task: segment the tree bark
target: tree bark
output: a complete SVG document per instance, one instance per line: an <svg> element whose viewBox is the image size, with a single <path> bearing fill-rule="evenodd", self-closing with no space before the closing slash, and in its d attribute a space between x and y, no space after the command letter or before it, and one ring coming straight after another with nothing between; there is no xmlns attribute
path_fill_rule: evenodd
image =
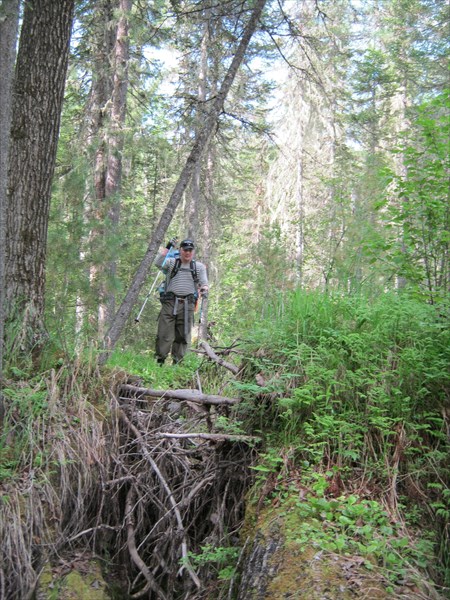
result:
<svg viewBox="0 0 450 600"><path fill-rule="evenodd" d="M99 358L100 364L104 363L117 342L136 301L148 271L156 255L157 250L180 202L186 188L216 126L219 117L223 109L224 103L244 56L252 36L255 31L260 17L267 0L257 0L235 54L219 91L212 105L211 111L205 120L204 127L200 131L183 168L167 205L154 231L145 255L136 273L128 291L112 322L111 326L104 339L103 344L104 349Z"/></svg>
<svg viewBox="0 0 450 600"><path fill-rule="evenodd" d="M92 183L87 177L83 205L83 218L87 233L83 237L80 244L80 263L87 264L86 275L90 283L86 287L95 292L91 295L98 299L100 294L96 286L100 279L95 250L97 239L102 236L101 224L105 221L99 206L103 206L106 171L106 153L104 136L101 132L105 129L105 110L112 93L112 83L110 59L114 46L115 33L109 25L113 20L113 8L111 0L96 0L92 21L95 25L90 32L90 52L92 63L92 80L86 110L86 126L82 136L81 143L89 157L88 162L93 165L92 174ZM81 352L83 341L81 335L87 322L98 324L99 300L93 308L82 286L77 298L76 307L76 351ZM97 223L95 228L91 223ZM94 319L94 309L97 313Z"/></svg>
<svg viewBox="0 0 450 600"><path fill-rule="evenodd" d="M123 384L120 388L120 392L131 393L140 398L146 396L158 398L176 399L183 400L200 404L213 405L226 405L228 406L236 404L241 401L237 398L232 398L209 394L204 394L194 389L163 390L159 390L130 385L131 384Z"/></svg>
<svg viewBox="0 0 450 600"><path fill-rule="evenodd" d="M38 353L43 340L45 272L47 235L51 187L56 159L56 154L69 53L69 46L74 10L74 0L28 0L25 5L14 83L9 160L8 201L6 216L6 253L5 270L7 318L19 319L22 329L21 334L16 340L20 345L20 350L26 352L33 350Z"/></svg>
<svg viewBox="0 0 450 600"><path fill-rule="evenodd" d="M19 12L19 0L6 0L0 8L0 130L1 134L0 139L0 386L2 381L3 367L4 308L5 288L4 284L5 280L4 274L5 268L5 224L6 210L7 172L12 99L11 92L14 70L15 52L18 28ZM0 404L1 402L1 389L0 391Z"/></svg>
<svg viewBox="0 0 450 600"><path fill-rule="evenodd" d="M120 17L118 22L114 50L113 65L114 63L112 102L110 120L110 128L107 139L108 153L105 186L105 196L109 204L109 219L114 233L118 230L121 205L120 196L123 164L122 159L124 143L124 130L126 114L128 82L129 40L129 25L128 21L131 10L131 0L119 0ZM105 284L106 316L105 323L99 323L104 327L101 331L105 333L115 313L115 293ZM109 280L114 281L117 269L116 256L112 255L107 268L108 272L105 282Z"/></svg>

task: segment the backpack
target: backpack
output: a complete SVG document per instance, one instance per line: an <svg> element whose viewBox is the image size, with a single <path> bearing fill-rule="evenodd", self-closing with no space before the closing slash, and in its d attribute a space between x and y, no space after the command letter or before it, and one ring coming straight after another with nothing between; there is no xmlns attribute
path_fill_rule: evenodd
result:
<svg viewBox="0 0 450 600"><path fill-rule="evenodd" d="M181 267L181 259L177 256L173 269L160 286L159 289L160 300L165 293L166 288L171 279L177 274ZM190 265L190 269L195 285L196 290L194 293L194 297L197 301L198 295L197 289L199 283L197 269L195 260L191 260Z"/></svg>

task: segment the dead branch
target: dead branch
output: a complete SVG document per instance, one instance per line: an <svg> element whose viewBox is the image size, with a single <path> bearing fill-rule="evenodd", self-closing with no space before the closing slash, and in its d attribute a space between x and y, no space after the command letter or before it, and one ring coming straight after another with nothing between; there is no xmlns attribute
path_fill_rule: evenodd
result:
<svg viewBox="0 0 450 600"><path fill-rule="evenodd" d="M203 348L208 357L215 362L231 371L234 375L238 374L240 370L237 366L224 360L224 359L218 356L209 345L207 342L203 341L199 345L199 347Z"/></svg>
<svg viewBox="0 0 450 600"><path fill-rule="evenodd" d="M130 385L131 384L123 384L119 387L121 392L131 392L137 397L147 396L161 398L184 400L201 404L218 405L234 405L241 401L237 398L232 398L216 395L208 394L204 394L197 390L193 389L163 390L158 390Z"/></svg>
<svg viewBox="0 0 450 600"><path fill-rule="evenodd" d="M155 437L160 438L170 438L174 439L191 438L198 438L213 441L236 441L253 442L257 442L261 441L261 438L254 436L250 436L235 434L225 434L219 433L215 434L198 432L200 433L159 433L155 434Z"/></svg>

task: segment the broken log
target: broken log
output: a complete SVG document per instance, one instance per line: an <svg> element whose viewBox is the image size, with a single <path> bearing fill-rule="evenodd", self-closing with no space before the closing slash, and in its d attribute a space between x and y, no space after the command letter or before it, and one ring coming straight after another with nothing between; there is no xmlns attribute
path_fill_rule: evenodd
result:
<svg viewBox="0 0 450 600"><path fill-rule="evenodd" d="M153 389L135 386L130 384L122 384L119 389L120 392L128 392L127 400L131 391L134 397L142 398L144 396L148 396L156 398L162 398L184 400L196 403L210 405L233 405L239 403L241 399L235 398L231 398L218 395L206 394L194 389L160 390Z"/></svg>
<svg viewBox="0 0 450 600"><path fill-rule="evenodd" d="M234 375L238 374L240 370L237 366L224 360L224 359L218 356L209 345L207 342L203 341L199 345L200 348L203 348L207 356L212 360L231 371Z"/></svg>
<svg viewBox="0 0 450 600"><path fill-rule="evenodd" d="M213 441L235 441L254 442L258 442L262 439L256 436L251 436L236 434L206 433L198 432L200 433L159 433L155 434L155 437L160 438L173 438L177 439L188 438L198 438Z"/></svg>

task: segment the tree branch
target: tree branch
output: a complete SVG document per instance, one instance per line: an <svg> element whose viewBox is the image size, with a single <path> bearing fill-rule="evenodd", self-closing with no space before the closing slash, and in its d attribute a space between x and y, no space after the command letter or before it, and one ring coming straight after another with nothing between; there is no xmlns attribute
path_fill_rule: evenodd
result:
<svg viewBox="0 0 450 600"><path fill-rule="evenodd" d="M199 347L203 348L208 357L212 360L231 371L235 375L239 374L240 368L228 362L218 356L209 345L207 342L203 341L199 344Z"/></svg>
<svg viewBox="0 0 450 600"><path fill-rule="evenodd" d="M140 447L144 457L150 464L158 478L168 497L172 509L175 515L179 531L182 536L182 541L181 548L183 561L183 565L187 570L196 587L200 590L201 583L190 562L187 549L187 539L183 523L180 512L178 508L177 503L170 488L157 465L151 456L145 444L139 431L129 420L124 412L121 409L119 412L120 416L127 426L133 433ZM162 598L167 598L163 594ZM146 576L149 585L150 582Z"/></svg>
<svg viewBox="0 0 450 600"><path fill-rule="evenodd" d="M128 384L122 384L119 389L122 392L131 392L137 397L149 396L151 397L173 399L184 400L200 404L213 405L234 405L241 401L237 398L232 398L209 394L204 394L194 389L164 390L158 390L135 386ZM120 397L121 400L130 399L129 397L124 398Z"/></svg>
<svg viewBox="0 0 450 600"><path fill-rule="evenodd" d="M262 440L256 436L251 436L235 434L225 434L219 433L213 434L203 433L159 433L155 434L155 438L172 438L176 439L197 438L213 441L234 441L257 442Z"/></svg>

